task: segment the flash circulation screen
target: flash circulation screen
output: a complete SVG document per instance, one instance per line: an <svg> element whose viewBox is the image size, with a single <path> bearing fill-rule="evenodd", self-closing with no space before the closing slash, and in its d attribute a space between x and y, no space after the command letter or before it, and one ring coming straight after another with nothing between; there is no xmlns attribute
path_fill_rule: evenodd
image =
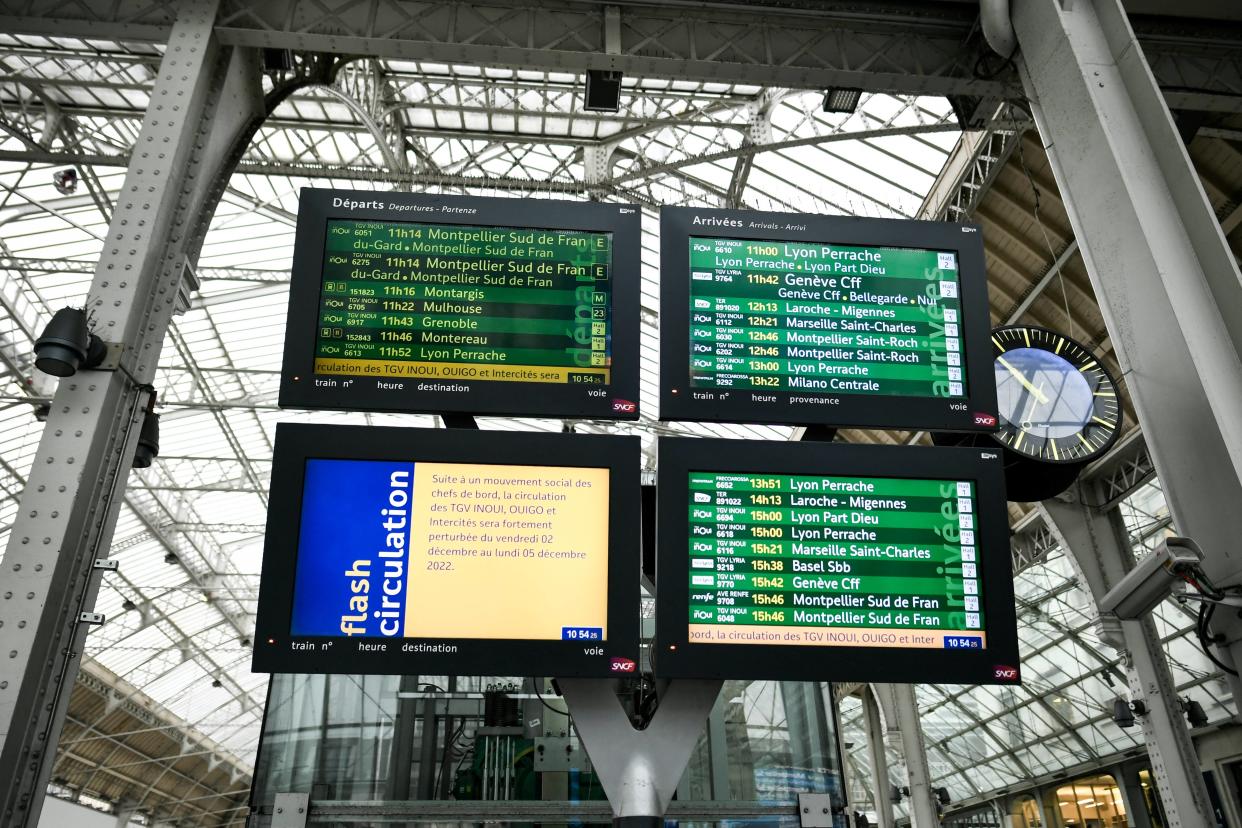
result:
<svg viewBox="0 0 1242 828"><path fill-rule="evenodd" d="M291 625L293 636L459 639L607 640L609 469L599 468L328 459L307 460Z"/></svg>
<svg viewBox="0 0 1242 828"><path fill-rule="evenodd" d="M640 443L638 437L283 423L277 429L256 626L254 669L266 672L479 675L609 676L637 670L639 610Z"/></svg>

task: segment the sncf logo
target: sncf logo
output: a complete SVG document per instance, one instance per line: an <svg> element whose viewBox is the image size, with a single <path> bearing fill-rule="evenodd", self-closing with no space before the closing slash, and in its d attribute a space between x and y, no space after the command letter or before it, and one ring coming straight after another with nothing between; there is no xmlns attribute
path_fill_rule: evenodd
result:
<svg viewBox="0 0 1242 828"><path fill-rule="evenodd" d="M614 413L632 413L636 411L637 407L637 403L622 399L614 399L612 402L612 409Z"/></svg>
<svg viewBox="0 0 1242 828"><path fill-rule="evenodd" d="M992 427L996 426L998 422L997 417L993 415L984 413L975 413L973 416L974 420L974 424L983 426Z"/></svg>
<svg viewBox="0 0 1242 828"><path fill-rule="evenodd" d="M636 671L636 662L628 658L614 657L610 661L610 671L616 673L632 673Z"/></svg>
<svg viewBox="0 0 1242 828"><path fill-rule="evenodd" d="M994 678L998 680L1009 681L1017 681L1019 678L1019 670L1015 667L1003 665L996 665L994 668Z"/></svg>

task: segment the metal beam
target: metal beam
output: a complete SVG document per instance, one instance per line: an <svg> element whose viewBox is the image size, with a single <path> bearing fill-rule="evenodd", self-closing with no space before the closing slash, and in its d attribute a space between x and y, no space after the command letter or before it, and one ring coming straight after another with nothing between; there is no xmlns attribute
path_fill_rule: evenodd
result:
<svg viewBox="0 0 1242 828"><path fill-rule="evenodd" d="M331 6L312 0L235 0L216 28L224 44L408 59L413 54L425 61L576 72L592 69L618 70L630 77L655 77L812 89L843 86L898 93L1004 99L1015 92L1011 77L985 81L973 71L982 50L979 38L971 37L977 11L969 4L938 2L855 3L846 8L733 3L648 5L620 0L619 40L615 54L606 47L603 5L511 0L449 4L406 0L368 0ZM1229 25L1213 20L1200 24L1145 18L1140 34L1158 80L1179 107L1238 111L1242 106L1236 35ZM0 1L0 30L12 33L68 38L163 41L174 16L171 1L123 0L106 4L63 3L34 14L23 0Z"/></svg>
<svg viewBox="0 0 1242 828"><path fill-rule="evenodd" d="M222 50L212 35L215 3L183 4L171 34L138 143L150 157L130 167L87 301L102 338L125 344L120 370L60 382L3 562L24 601L0 605L0 649L10 654L9 671L17 680L0 683L0 821L12 826L36 825L86 630L78 615L93 608L100 578L93 561L104 556L114 528L164 334L172 314L186 255L194 254L192 231L214 203L221 162L234 140L223 132L248 116L247 104L255 100L244 56ZM223 98L230 102L228 109L216 109ZM120 280L113 273L133 273Z"/></svg>

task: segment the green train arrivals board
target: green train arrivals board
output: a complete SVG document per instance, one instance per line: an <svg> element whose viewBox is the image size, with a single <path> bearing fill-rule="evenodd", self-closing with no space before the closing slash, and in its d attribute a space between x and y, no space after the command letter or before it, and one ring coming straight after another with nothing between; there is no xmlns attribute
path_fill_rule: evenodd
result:
<svg viewBox="0 0 1242 828"><path fill-rule="evenodd" d="M613 233L342 219L329 219L327 225L313 372L318 375L553 383L607 386L611 379Z"/></svg>
<svg viewBox="0 0 1242 828"><path fill-rule="evenodd" d="M961 330L958 257L953 251L690 236L689 240L691 389L729 389L809 394L847 394L955 398L967 397Z"/></svg>
<svg viewBox="0 0 1242 828"><path fill-rule="evenodd" d="M688 478L689 641L693 643L952 649L985 649L985 621L981 606L974 481L869 477L848 477L691 471Z"/></svg>

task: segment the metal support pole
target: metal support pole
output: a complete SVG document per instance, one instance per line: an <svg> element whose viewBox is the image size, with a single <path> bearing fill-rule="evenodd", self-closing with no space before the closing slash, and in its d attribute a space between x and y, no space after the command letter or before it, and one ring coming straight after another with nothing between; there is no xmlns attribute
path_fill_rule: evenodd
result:
<svg viewBox="0 0 1242 828"><path fill-rule="evenodd" d="M422 702L421 733L419 764L419 772L417 790L419 799L428 800L434 798L434 789L437 767L437 729L435 707L437 699L428 692Z"/></svg>
<svg viewBox="0 0 1242 828"><path fill-rule="evenodd" d="M665 813L723 684L720 680L677 680L668 682L662 689L657 710L646 729L636 731L616 694L613 681L594 679L560 679L559 683L570 710L576 728L609 800L617 828L661 828Z"/></svg>
<svg viewBox="0 0 1242 828"><path fill-rule="evenodd" d="M256 53L219 46L213 30L219 0L181 3L85 303L94 329L105 341L123 345L118 371L84 371L60 381L3 559L5 589L0 595L0 652L6 656L0 682L0 821L7 828L36 826L85 636L84 614L93 610L100 576L94 561L106 558L165 334L181 293L186 265L196 256L202 233L222 191L229 164L265 112Z"/></svg>
<svg viewBox="0 0 1242 828"><path fill-rule="evenodd" d="M1144 432L1178 532L1194 538L1206 552L1205 569L1220 584L1242 583L1242 509L1242 374L1242 277L1119 0L1031 0L1011 5L1020 49L1019 67L1034 116ZM1242 621L1231 614L1214 629L1228 638L1235 663L1242 663ZM1235 707L1242 698L1242 683L1233 677Z"/></svg>
<svg viewBox="0 0 1242 828"><path fill-rule="evenodd" d="M711 798L715 800L731 800L729 780L729 761L725 715L725 699L718 697L708 718L708 742L711 777Z"/></svg>
<svg viewBox="0 0 1242 828"><path fill-rule="evenodd" d="M877 828L894 828L895 823L890 791L889 771L883 725L879 704L873 688L869 685L862 689L863 719L868 745L868 752L873 780L874 798L877 820Z"/></svg>
<svg viewBox="0 0 1242 828"><path fill-rule="evenodd" d="M1154 777L1168 817L1168 828L1178 828L1211 824L1211 811L1199 764L1180 705L1170 671L1152 619L1102 623L1101 638L1123 655L1132 701L1142 700L1147 713L1136 717L1141 723ZM1081 578L1097 601L1134 565L1122 517L1115 508L1103 516L1086 504L1100 501L1094 488L1080 483L1074 501L1051 500L1039 505L1048 526L1079 568Z"/></svg>
<svg viewBox="0 0 1242 828"><path fill-rule="evenodd" d="M925 745L919 719L914 686L906 684L872 684L877 694L885 692L889 697L904 756L908 781L911 819L913 828L936 828L940 823L934 796L932 792Z"/></svg>

